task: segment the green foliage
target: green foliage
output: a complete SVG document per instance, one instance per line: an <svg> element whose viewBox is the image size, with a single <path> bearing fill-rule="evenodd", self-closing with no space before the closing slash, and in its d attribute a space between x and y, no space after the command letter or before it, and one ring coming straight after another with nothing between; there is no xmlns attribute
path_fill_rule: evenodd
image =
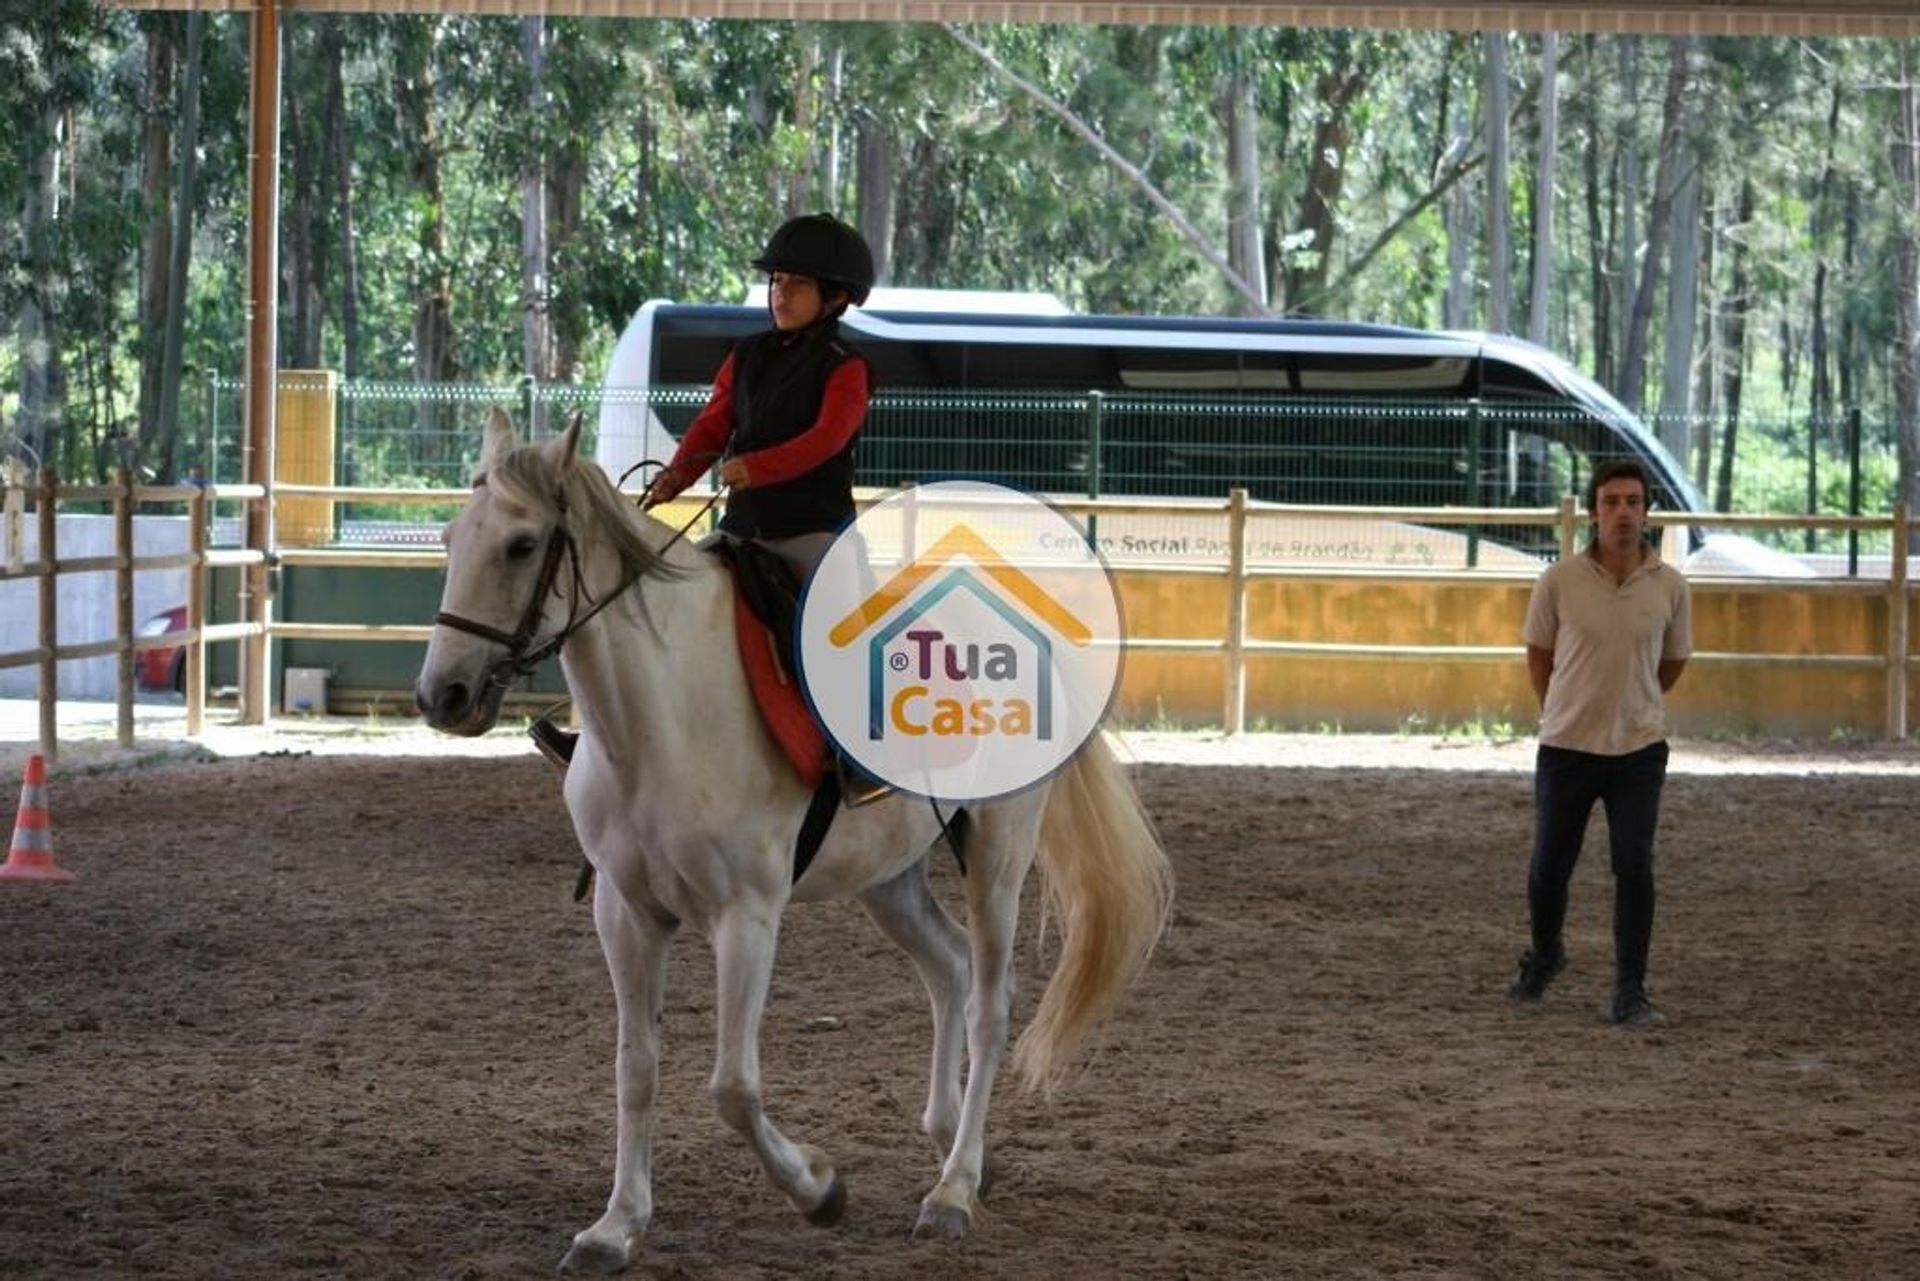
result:
<svg viewBox="0 0 1920 1281"><path fill-rule="evenodd" d="M367 380L410 380L428 365L447 377L510 382L522 368L521 178L544 174L551 221L545 309L573 380L592 381L633 310L649 297L733 301L753 282L748 262L773 224L805 208L861 215L863 164L885 158L892 233L881 249L892 284L1051 291L1080 311L1219 314L1237 299L1185 234L1076 133L934 25L545 19L545 70L536 82L520 18L287 14L281 218L283 285L306 263L322 364ZM1431 198L1461 118L1474 120L1465 182L1472 291L1484 294L1484 121L1479 120L1480 41L1450 33L1264 29L996 26L967 31L1117 150L1216 246L1227 240L1226 88L1242 69L1256 88L1262 236L1268 277L1325 271L1316 311L1361 320L1436 326L1449 280L1447 200ZM1736 506L1772 510L1803 506L1813 267L1824 261L1832 369L1865 412L1868 510L1895 488L1890 380L1897 224L1886 147L1900 49L1891 42L1706 40L1699 49L1685 129L1707 159L1705 214L1714 256L1703 282L1702 329L1738 302L1750 308L1743 418L1788 426L1742 432ZM67 121L65 201L52 221L0 260L0 408L18 413L25 366L11 323L40 294L55 314L61 456L97 471L134 424L141 181L147 39L180 40L181 15L102 10L89 0L0 0L0 120L8 130L0 205L15 220L57 123ZM1624 90L1618 38L1564 40L1549 346L1592 368L1619 357L1626 159L1639 164L1644 237L1667 42L1641 38L1638 98ZM207 24L186 340L185 452L204 451L211 430L195 390L209 372L243 368L247 252L247 29L244 14L213 14ZM1515 267L1523 281L1538 182L1539 41L1512 37ZM1315 159L1339 176L1324 262L1306 218ZM1845 479L1834 438L1820 464L1823 505ZM1745 178L1760 194L1754 219L1734 226L1731 200ZM296 348L292 296L281 298L283 352ZM1746 256L1747 292L1731 296L1734 246ZM1326 92L1344 77L1361 86L1341 107ZM1654 367L1665 319L1664 294L1653 312ZM338 173L333 138L349 140L348 170ZM1842 107L1831 138L1826 119L1837 86ZM350 250L354 332L345 333Z"/></svg>

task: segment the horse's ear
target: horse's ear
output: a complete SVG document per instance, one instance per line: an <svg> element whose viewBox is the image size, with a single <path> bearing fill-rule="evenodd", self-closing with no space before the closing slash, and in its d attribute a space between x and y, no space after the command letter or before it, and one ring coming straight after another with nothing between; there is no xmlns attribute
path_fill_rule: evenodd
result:
<svg viewBox="0 0 1920 1281"><path fill-rule="evenodd" d="M481 475L491 469L498 460L513 449L516 443L513 425L507 414L500 407L496 406L491 409L486 426L479 469Z"/></svg>
<svg viewBox="0 0 1920 1281"><path fill-rule="evenodd" d="M564 475L571 468L575 460L582 421L581 415L576 413L563 433L552 442L549 448L555 451L556 470Z"/></svg>

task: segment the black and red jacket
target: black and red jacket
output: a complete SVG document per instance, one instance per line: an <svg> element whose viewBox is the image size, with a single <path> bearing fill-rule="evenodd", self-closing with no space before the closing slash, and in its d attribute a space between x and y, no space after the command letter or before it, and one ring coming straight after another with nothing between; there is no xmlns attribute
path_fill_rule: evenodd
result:
<svg viewBox="0 0 1920 1281"><path fill-rule="evenodd" d="M870 381L866 358L839 336L836 321L788 333L773 328L739 340L716 375L709 401L685 433L669 467L654 487L659 499L671 497L723 457L738 457L747 466L749 485L730 491L721 529L740 537L773 539L841 529L853 516L854 446L869 403Z"/></svg>

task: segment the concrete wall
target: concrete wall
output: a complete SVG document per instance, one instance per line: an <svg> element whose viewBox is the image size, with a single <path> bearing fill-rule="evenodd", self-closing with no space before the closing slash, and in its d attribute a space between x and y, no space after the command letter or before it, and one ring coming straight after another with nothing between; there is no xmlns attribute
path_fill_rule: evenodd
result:
<svg viewBox="0 0 1920 1281"><path fill-rule="evenodd" d="M63 645L110 639L115 634L115 573L61 574L57 579L58 640ZM35 648L38 643L38 579L0 581L0 652L11 653ZM106 515L58 515L57 551L61 560L114 554L113 517ZM61 662L58 666L59 694L61 698L112 699L117 693L117 657L110 655ZM189 570L179 569L136 571L134 578L134 621L136 628L151 615L186 600ZM134 525L136 556L155 556L188 551L186 517L135 516ZM38 666L0 668L0 697L31 698L38 694ZM29 511L24 521L22 559L31 562L39 557L37 518Z"/></svg>

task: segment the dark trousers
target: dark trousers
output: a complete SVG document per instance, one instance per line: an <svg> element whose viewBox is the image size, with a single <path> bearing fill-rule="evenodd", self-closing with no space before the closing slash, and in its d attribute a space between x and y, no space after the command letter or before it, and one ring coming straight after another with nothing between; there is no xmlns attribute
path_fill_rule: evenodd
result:
<svg viewBox="0 0 1920 1281"><path fill-rule="evenodd" d="M1615 889L1614 928L1618 987L1638 990L1644 985L1655 903L1653 852L1660 800L1669 754L1668 744L1661 742L1622 756L1599 755L1542 745L1538 748L1535 783L1535 833L1528 882L1533 947L1542 957L1558 950L1567 909L1569 886L1595 800L1604 804L1608 822Z"/></svg>

